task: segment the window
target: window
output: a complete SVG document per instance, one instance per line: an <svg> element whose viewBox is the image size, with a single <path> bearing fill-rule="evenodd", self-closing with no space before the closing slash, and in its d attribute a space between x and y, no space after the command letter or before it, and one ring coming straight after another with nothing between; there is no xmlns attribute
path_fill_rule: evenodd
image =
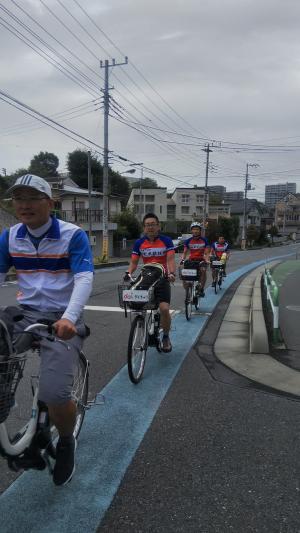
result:
<svg viewBox="0 0 300 533"><path fill-rule="evenodd" d="M134 202L144 201L144 195L141 195L141 198L140 195L136 194L134 196Z"/></svg>
<svg viewBox="0 0 300 533"><path fill-rule="evenodd" d="M189 206L182 206L181 209L182 214L189 214Z"/></svg>
<svg viewBox="0 0 300 533"><path fill-rule="evenodd" d="M167 219L170 220L174 220L176 217L176 205L167 205Z"/></svg>
<svg viewBox="0 0 300 533"><path fill-rule="evenodd" d="M150 213L151 211L151 213L155 211L155 205L153 204L146 204L145 207L145 211L146 213Z"/></svg>
<svg viewBox="0 0 300 533"><path fill-rule="evenodd" d="M199 204L203 204L204 202L204 196L200 194L197 194L196 197L196 203Z"/></svg>
<svg viewBox="0 0 300 533"><path fill-rule="evenodd" d="M201 206L196 206L196 214L198 215L203 213L203 207Z"/></svg>
<svg viewBox="0 0 300 533"><path fill-rule="evenodd" d="M185 203L189 203L190 199L190 195L188 194L182 194L181 197L183 205Z"/></svg>
<svg viewBox="0 0 300 533"><path fill-rule="evenodd" d="M77 210L84 209L85 209L85 202L83 201L73 200L72 203L72 210L74 213L75 209Z"/></svg>
<svg viewBox="0 0 300 533"><path fill-rule="evenodd" d="M155 196L153 195L147 195L146 193L145 200L147 202L155 202Z"/></svg>

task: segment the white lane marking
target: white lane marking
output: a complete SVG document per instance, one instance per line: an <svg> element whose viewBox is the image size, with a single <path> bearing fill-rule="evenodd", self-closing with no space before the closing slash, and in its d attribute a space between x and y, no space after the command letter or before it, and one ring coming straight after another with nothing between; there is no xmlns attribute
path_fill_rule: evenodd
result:
<svg viewBox="0 0 300 533"><path fill-rule="evenodd" d="M83 308L86 310L97 311L116 312L124 312L124 309L123 309L119 307L115 307L97 306L90 306L88 305ZM173 315L180 313L180 310L170 310L170 313Z"/></svg>
<svg viewBox="0 0 300 533"><path fill-rule="evenodd" d="M287 304L286 309L293 311L295 311L300 312L300 306L294 305L288 305Z"/></svg>

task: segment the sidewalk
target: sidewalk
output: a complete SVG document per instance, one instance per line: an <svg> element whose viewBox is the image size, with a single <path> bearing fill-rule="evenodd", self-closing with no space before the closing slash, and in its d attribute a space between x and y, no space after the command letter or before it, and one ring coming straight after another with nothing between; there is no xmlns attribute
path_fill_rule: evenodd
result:
<svg viewBox="0 0 300 533"><path fill-rule="evenodd" d="M284 364L276 359L269 353L250 353L249 342L249 318L252 294L255 281L265 268L259 267L250 274L242 281L230 303L223 319L214 347L216 357L225 365L237 373L263 385L279 391L298 396L300 396L300 373Z"/></svg>

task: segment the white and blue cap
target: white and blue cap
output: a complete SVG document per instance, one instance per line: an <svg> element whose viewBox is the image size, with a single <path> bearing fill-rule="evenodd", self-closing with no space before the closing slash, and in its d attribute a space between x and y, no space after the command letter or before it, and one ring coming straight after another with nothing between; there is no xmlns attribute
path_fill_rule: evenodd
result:
<svg viewBox="0 0 300 533"><path fill-rule="evenodd" d="M51 188L48 182L44 179L35 175L29 174L25 174L17 179L14 185L8 189L6 194L9 194L19 188L24 187L36 190L46 195L50 198L52 198L52 193Z"/></svg>

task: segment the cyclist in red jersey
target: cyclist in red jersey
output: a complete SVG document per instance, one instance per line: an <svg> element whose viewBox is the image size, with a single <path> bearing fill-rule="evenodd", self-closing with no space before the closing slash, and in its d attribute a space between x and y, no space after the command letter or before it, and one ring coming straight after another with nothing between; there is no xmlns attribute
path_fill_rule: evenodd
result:
<svg viewBox="0 0 300 533"><path fill-rule="evenodd" d="M218 240L213 243L211 249L211 260L215 259L222 260L223 262L223 276L226 277L226 264L230 254L230 249L229 244L225 239L223 235L218 236Z"/></svg>
<svg viewBox="0 0 300 533"><path fill-rule="evenodd" d="M163 352L170 352L172 349L169 333L171 324L170 307L170 299L171 295L170 282L174 282L176 270L174 245L172 239L164 235L160 235L160 226L158 217L154 213L149 213L144 216L143 222L144 236L136 241L132 252L130 264L123 280L127 280L137 267L141 255L144 264L151 263L159 263L163 265L166 273L166 277L160 281L159 285L155 288L155 296L159 302L159 306L161 317L161 325L163 330L162 349Z"/></svg>
<svg viewBox="0 0 300 533"><path fill-rule="evenodd" d="M192 236L184 242L184 249L182 259L180 263L183 264L188 255L190 260L200 262L206 262L200 268L200 274L199 283L197 287L200 296L203 297L205 296L204 290L206 282L206 269L209 262L210 250L210 246L206 238L201 236L202 223L198 222L192 222L190 227ZM184 287L186 282L183 282Z"/></svg>

